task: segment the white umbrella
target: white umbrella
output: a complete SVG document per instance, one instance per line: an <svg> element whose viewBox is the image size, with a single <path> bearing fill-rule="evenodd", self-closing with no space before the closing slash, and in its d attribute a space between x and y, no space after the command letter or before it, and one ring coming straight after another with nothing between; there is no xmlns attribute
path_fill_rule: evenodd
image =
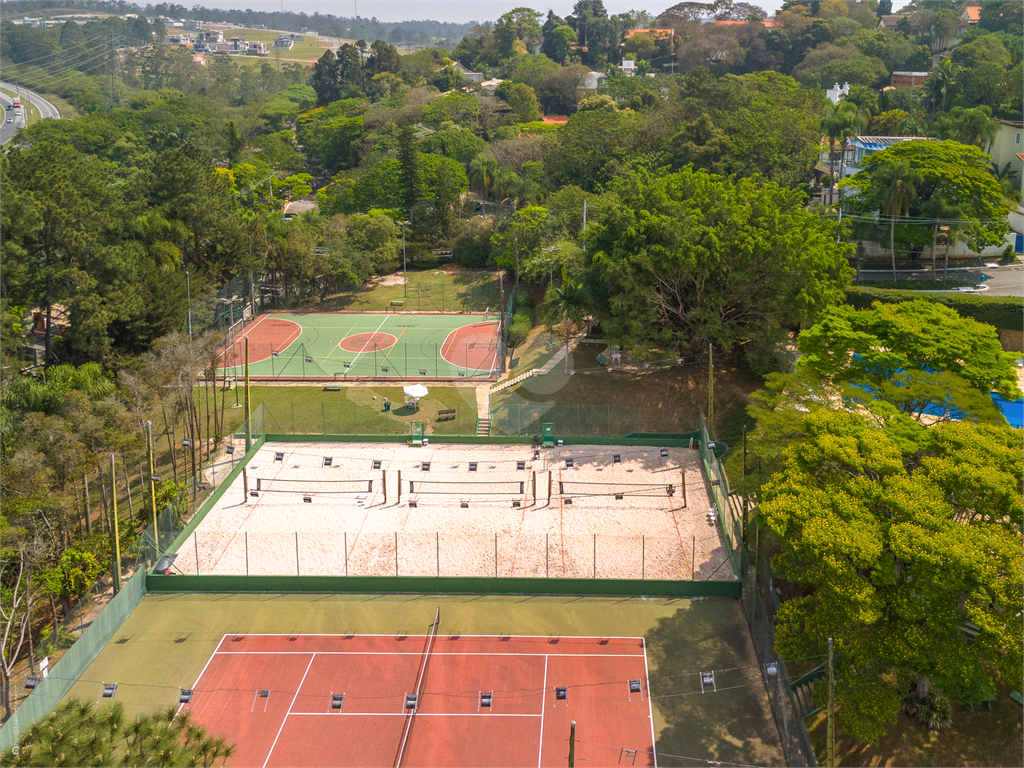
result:
<svg viewBox="0 0 1024 768"><path fill-rule="evenodd" d="M426 397L428 393L427 387L421 384L412 384L404 387L404 393L410 397L421 398Z"/></svg>

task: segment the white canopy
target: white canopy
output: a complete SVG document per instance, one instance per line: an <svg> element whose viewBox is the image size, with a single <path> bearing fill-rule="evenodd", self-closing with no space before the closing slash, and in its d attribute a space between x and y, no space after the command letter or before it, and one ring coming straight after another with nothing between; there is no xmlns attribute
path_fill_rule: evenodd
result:
<svg viewBox="0 0 1024 768"><path fill-rule="evenodd" d="M421 384L412 384L404 387L404 393L408 396L418 398L426 397L428 393L427 387Z"/></svg>

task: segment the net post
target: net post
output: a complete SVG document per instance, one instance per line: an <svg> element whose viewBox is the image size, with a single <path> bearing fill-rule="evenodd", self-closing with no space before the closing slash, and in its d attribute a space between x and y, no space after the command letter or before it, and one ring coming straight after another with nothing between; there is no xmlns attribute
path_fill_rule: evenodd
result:
<svg viewBox="0 0 1024 768"><path fill-rule="evenodd" d="M397 479L398 483L397 494L397 503L401 503L401 470L397 470Z"/></svg>
<svg viewBox="0 0 1024 768"><path fill-rule="evenodd" d="M681 469L682 478L681 485L683 501L683 507L686 508L688 507L687 499L686 484L686 474L685 469Z"/></svg>

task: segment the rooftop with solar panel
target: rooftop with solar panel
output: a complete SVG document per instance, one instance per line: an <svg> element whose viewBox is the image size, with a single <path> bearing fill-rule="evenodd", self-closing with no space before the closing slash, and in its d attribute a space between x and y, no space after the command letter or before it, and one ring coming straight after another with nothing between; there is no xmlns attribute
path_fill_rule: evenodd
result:
<svg viewBox="0 0 1024 768"><path fill-rule="evenodd" d="M521 577L682 580L733 580L733 572L716 526L716 512L709 503L699 453L688 446L566 444L555 439L514 444L465 444L424 439L420 445L394 442L265 442L218 489L219 496L183 535L158 571L191 576L368 576Z"/></svg>

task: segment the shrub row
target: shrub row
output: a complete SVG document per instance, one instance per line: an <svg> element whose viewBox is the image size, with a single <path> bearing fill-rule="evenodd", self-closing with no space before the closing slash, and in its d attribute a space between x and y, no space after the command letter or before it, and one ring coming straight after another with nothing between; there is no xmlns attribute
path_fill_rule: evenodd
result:
<svg viewBox="0 0 1024 768"><path fill-rule="evenodd" d="M533 301L526 290L519 290L517 298L517 309L512 319L509 330L510 341L517 346L524 342L532 329L533 321Z"/></svg>
<svg viewBox="0 0 1024 768"><path fill-rule="evenodd" d="M1024 325L1024 304L1020 297L1005 296L987 296L980 294L954 293L937 293L864 287L850 287L846 293L847 303L859 309L868 308L874 302L895 303L917 299L923 299L943 304L954 309L962 316L1005 329L1020 330Z"/></svg>

